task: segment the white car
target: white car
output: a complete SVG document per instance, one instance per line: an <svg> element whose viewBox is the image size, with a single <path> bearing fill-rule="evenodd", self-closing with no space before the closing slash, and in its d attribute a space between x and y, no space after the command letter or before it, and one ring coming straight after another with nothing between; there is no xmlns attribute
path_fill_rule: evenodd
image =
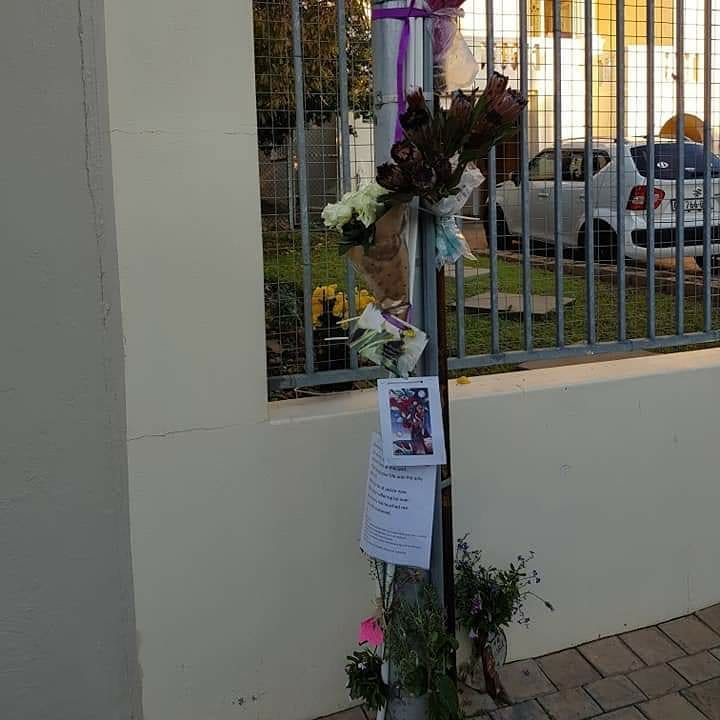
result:
<svg viewBox="0 0 720 720"><path fill-rule="evenodd" d="M594 141L593 146L593 174L592 183L593 225L597 259L611 261L615 258L617 245L617 221L616 198L618 152L614 141ZM624 168L624 245L626 257L644 261L647 255L646 195L647 173L647 145L644 141L626 143L621 151ZM655 145L655 258L671 258L675 256L677 205L676 197L677 143L658 139ZM580 142L562 144L561 223L558 234L563 247L583 249L585 225L584 145ZM555 244L554 201L554 148L546 148L529 163L529 227L531 240L549 244ZM703 267L703 185L704 165L702 145L686 140L684 150L685 199L683 208L685 228L684 255L696 258L698 265ZM521 192L518 174L513 172L508 180L499 184L496 191L498 249L509 249L513 238L521 233ZM717 263L713 257L720 254L720 157L711 154L712 182L712 244L713 268Z"/></svg>

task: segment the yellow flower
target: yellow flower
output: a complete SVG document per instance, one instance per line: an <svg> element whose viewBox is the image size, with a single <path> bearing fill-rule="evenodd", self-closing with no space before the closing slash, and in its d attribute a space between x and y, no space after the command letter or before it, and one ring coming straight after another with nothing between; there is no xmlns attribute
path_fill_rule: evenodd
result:
<svg viewBox="0 0 720 720"><path fill-rule="evenodd" d="M319 318L323 311L323 295L322 288L318 287L313 290L311 301L312 311L312 318L313 326L316 326L319 322Z"/></svg>
<svg viewBox="0 0 720 720"><path fill-rule="evenodd" d="M344 293L342 291L335 293L335 301L332 310L332 315L337 318L341 319L347 316L348 310L348 304Z"/></svg>
<svg viewBox="0 0 720 720"><path fill-rule="evenodd" d="M337 291L337 283L325 286L319 286L314 289L311 296L312 318L313 326L318 327L320 323L320 317L328 312L341 321L349 316L349 306L348 299L344 291ZM356 287L355 292L356 309L359 314L369 305L375 302L375 298L365 289L360 290Z"/></svg>
<svg viewBox="0 0 720 720"><path fill-rule="evenodd" d="M375 302L375 298L365 289L359 290L356 287L355 294L356 308L358 312L362 312L368 305Z"/></svg>

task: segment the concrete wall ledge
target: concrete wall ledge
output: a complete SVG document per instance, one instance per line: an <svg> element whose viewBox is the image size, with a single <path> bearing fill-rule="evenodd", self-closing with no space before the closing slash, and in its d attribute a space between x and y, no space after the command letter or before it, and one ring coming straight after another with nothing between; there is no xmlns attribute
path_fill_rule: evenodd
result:
<svg viewBox="0 0 720 720"><path fill-rule="evenodd" d="M603 362L563 366L525 371L470 377L470 384L460 385L453 380L450 384L450 396L453 403L505 394L519 394L558 389L570 389L577 386L619 381L720 368L720 347L712 349L654 355ZM377 396L374 389L367 389L273 402L269 404L269 421L274 424L323 419L366 412L377 408Z"/></svg>

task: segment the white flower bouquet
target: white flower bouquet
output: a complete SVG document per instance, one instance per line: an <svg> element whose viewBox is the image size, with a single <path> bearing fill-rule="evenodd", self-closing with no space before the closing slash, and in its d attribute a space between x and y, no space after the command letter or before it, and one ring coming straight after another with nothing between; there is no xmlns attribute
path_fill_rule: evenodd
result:
<svg viewBox="0 0 720 720"><path fill-rule="evenodd" d="M373 181L361 185L357 190L345 193L337 203L328 204L322 211L322 218L326 227L339 231L341 235L339 250L341 254L345 252L353 246L360 245L366 248L372 243L375 221L384 214L387 209L386 203L380 201L380 197L387 194L386 190L377 183Z"/></svg>

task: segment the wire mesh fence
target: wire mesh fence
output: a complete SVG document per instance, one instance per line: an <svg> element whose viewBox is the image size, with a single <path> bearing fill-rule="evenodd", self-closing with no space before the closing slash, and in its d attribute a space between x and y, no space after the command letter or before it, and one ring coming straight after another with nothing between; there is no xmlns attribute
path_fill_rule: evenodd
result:
<svg viewBox="0 0 720 720"><path fill-rule="evenodd" d="M486 179L464 209L463 229L476 257L447 270L448 337L451 369L489 371L577 356L669 348L719 340L720 286L715 278L720 252L720 164L717 129L720 118L718 14L706 0L517 0L466 0L460 26L480 65L475 84L481 86L493 68L501 72L530 99L518 136L493 150L479 166ZM344 387L382 374L349 354L338 319L354 315L371 298L337 249L337 237L323 227L319 214L325 204L374 177L370 4L364 0L253 0L265 288L268 372L271 390Z"/></svg>

